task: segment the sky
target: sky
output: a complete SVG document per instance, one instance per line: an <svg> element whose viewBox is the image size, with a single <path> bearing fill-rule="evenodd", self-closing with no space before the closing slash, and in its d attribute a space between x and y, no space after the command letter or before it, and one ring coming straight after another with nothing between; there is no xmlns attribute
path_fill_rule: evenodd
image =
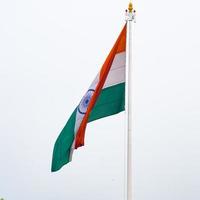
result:
<svg viewBox="0 0 200 200"><path fill-rule="evenodd" d="M0 198L7 200L56 200L88 200L93 199L98 200L109 199L124 200L124 133L125 117L124 112L88 124L86 132L86 145L74 153L73 162L54 173L50 172L53 146L56 139L71 113L75 108L99 70L124 24L124 11L127 7L128 1L101 0L97 2L89 0L82 1L46 0L8 0L0 2L0 141ZM134 189L134 200L200 200L200 159L199 135L200 131L200 59L199 55L200 49L199 2L194 0L189 1L181 0L171 1L148 0L135 1L137 13L137 22L135 28L133 52L134 82L133 88L134 98L133 128Z"/></svg>

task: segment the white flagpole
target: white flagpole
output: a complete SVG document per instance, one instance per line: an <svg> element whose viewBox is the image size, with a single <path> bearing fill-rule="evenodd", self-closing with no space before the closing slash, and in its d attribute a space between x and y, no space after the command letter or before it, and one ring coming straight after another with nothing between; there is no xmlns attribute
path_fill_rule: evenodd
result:
<svg viewBox="0 0 200 200"><path fill-rule="evenodd" d="M132 148L133 126L132 115L133 95L133 90L132 92L133 86L133 80L132 76L133 72L132 59L132 28L133 20L135 23L135 10L133 10L133 5L130 1L128 9L126 12L127 31L126 36L126 83L125 81L126 86L125 93L125 99L126 127L126 159L126 167L125 172L126 170L125 180L126 178L125 188L126 192L125 193L126 197L124 198L128 200L133 200L133 183L132 179L133 173L132 174L133 169L132 162Z"/></svg>

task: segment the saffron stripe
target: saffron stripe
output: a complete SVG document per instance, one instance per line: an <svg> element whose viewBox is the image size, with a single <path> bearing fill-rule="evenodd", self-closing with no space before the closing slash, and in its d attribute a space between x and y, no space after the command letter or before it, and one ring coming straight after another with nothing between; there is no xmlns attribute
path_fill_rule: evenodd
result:
<svg viewBox="0 0 200 200"><path fill-rule="evenodd" d="M89 115L99 95L104 84L110 69L115 56L118 53L125 51L126 41L126 25L125 25L118 38L114 46L108 56L100 72L100 80L92 97L88 107L87 110L76 136L75 147L76 148L80 147L84 145L84 141L86 125L89 117Z"/></svg>

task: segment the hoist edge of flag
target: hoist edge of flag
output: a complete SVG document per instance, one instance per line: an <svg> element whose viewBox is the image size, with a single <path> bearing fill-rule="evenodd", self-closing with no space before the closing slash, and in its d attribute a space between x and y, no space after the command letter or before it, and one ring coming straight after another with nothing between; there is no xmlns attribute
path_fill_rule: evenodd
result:
<svg viewBox="0 0 200 200"><path fill-rule="evenodd" d="M104 84L110 69L112 65L113 60L116 54L123 52L126 48L126 31L127 25L125 24L118 38L110 52L103 65L100 72L100 80L95 91L94 95L93 95L88 107L87 111L85 115L78 131L77 134L75 142L75 146L76 150L78 147L84 146L84 142L86 126L88 121L89 115L95 104Z"/></svg>

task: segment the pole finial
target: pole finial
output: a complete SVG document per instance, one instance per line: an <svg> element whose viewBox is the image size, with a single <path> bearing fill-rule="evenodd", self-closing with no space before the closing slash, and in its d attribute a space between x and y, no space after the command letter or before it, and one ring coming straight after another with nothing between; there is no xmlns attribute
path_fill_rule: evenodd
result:
<svg viewBox="0 0 200 200"><path fill-rule="evenodd" d="M136 14L136 12L133 6L133 4L131 0L128 6L128 9L126 9L125 16L125 20L128 21L132 21L136 22L135 18Z"/></svg>
<svg viewBox="0 0 200 200"><path fill-rule="evenodd" d="M129 13L132 13L133 9L133 5L132 2L130 2L128 8Z"/></svg>

